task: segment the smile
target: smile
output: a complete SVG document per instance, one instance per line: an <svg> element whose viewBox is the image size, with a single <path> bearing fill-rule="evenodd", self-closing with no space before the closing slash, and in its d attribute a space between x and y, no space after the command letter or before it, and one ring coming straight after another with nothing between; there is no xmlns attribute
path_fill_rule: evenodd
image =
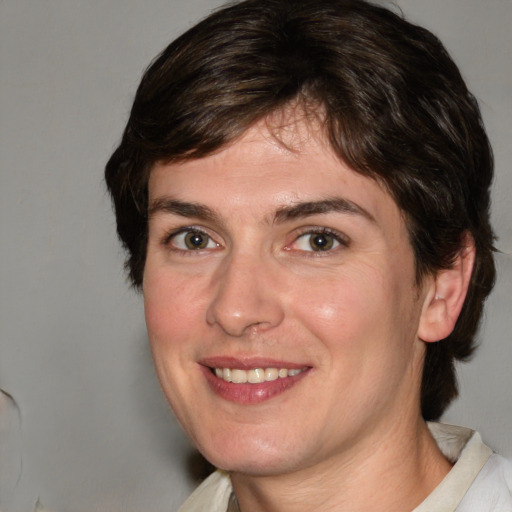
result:
<svg viewBox="0 0 512 512"><path fill-rule="evenodd" d="M228 382L239 384L247 383L254 384L273 381L289 377L293 377L303 372L306 368L298 369L276 368L256 368L247 370L234 368L214 368L213 371L218 378Z"/></svg>
<svg viewBox="0 0 512 512"><path fill-rule="evenodd" d="M200 362L199 367L211 390L222 399L242 405L254 405L262 403L293 388L311 372L312 366L273 360L265 358L255 358L243 359L228 357L216 357L204 359Z"/></svg>

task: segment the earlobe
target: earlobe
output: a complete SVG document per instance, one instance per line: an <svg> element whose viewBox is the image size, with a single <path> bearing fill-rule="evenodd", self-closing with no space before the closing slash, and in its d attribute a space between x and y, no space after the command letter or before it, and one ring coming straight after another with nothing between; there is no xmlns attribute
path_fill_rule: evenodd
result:
<svg viewBox="0 0 512 512"><path fill-rule="evenodd" d="M418 329L418 338L426 342L434 342L444 339L452 332L465 300L473 269L475 257L475 249L473 237L467 232L463 237L463 244L452 265L449 269L440 270L431 280L425 298Z"/></svg>

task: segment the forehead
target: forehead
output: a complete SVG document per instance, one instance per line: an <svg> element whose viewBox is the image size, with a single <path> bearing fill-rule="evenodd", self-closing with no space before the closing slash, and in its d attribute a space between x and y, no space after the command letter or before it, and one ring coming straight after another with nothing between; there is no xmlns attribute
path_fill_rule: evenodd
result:
<svg viewBox="0 0 512 512"><path fill-rule="evenodd" d="M171 196L180 200L210 203L221 211L227 209L250 210L253 214L257 211L274 210L297 202L326 200L340 197L360 205L362 210L374 212L367 216L378 218L398 209L389 193L376 181L353 170L334 153L319 123L303 116L298 117L295 111L294 116L281 114L262 120L254 125L235 141L213 154L202 158L172 163L158 162L150 172L149 189L150 206L163 197Z"/></svg>

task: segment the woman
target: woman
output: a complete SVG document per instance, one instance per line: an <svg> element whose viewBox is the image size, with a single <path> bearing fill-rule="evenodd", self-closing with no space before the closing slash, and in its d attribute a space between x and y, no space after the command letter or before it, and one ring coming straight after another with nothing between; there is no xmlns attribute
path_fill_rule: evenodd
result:
<svg viewBox="0 0 512 512"><path fill-rule="evenodd" d="M183 428L204 456L218 469L185 504L182 511L391 510L512 510L509 469L471 431L425 423L438 418L457 392L453 363L470 355L484 302L494 282L493 235L489 220L489 188L492 178L491 152L476 103L449 56L435 36L382 8L356 0L246 0L217 11L172 43L147 70L139 87L123 139L107 165L106 178L116 209L118 232L128 252L128 266L133 284L142 288L151 348L162 387Z"/></svg>

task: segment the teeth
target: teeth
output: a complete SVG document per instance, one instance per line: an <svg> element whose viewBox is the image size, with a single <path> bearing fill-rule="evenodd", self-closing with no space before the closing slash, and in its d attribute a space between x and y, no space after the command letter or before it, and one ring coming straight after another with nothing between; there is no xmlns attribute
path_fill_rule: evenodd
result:
<svg viewBox="0 0 512 512"><path fill-rule="evenodd" d="M236 383L246 383L248 379L247 378L247 372L244 370L236 369L232 369L231 372L231 382Z"/></svg>
<svg viewBox="0 0 512 512"><path fill-rule="evenodd" d="M275 368L267 368L265 371L265 379L266 381L270 381L277 380L279 376L279 373L277 369Z"/></svg>
<svg viewBox="0 0 512 512"><path fill-rule="evenodd" d="M262 369L254 369L247 372L247 381L250 383L259 383L264 381L265 379L265 371Z"/></svg>
<svg viewBox="0 0 512 512"><path fill-rule="evenodd" d="M268 368L256 368L249 370L222 368L215 368L214 372L217 377L226 381L226 382L241 383L260 383L268 381L273 381L279 378L293 377L304 371L304 369Z"/></svg>

